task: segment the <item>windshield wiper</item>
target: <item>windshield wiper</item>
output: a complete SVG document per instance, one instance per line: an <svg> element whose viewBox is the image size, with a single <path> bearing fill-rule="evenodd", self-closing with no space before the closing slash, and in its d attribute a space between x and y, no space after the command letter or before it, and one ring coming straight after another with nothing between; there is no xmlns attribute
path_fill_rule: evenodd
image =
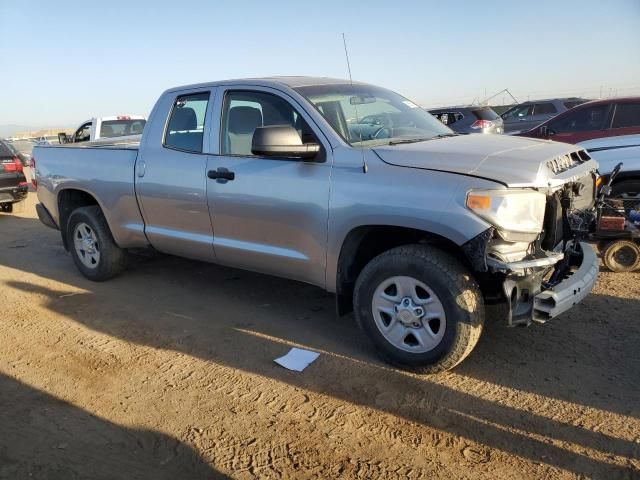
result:
<svg viewBox="0 0 640 480"><path fill-rule="evenodd" d="M394 145L411 143L415 143L429 140L433 137L428 137L424 138L405 139L393 140L389 142L388 141L388 145Z"/></svg>

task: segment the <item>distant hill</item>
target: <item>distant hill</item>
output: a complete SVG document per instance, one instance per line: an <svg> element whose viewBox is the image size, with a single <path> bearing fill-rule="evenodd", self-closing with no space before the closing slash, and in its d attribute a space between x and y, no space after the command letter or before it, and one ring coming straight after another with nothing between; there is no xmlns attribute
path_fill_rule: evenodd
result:
<svg viewBox="0 0 640 480"><path fill-rule="evenodd" d="M73 128L65 127L54 127L54 128L39 126L31 126L8 124L10 125L0 125L0 138L8 138L13 136L24 137L36 137L48 135L56 135L60 132L72 133Z"/></svg>
<svg viewBox="0 0 640 480"><path fill-rule="evenodd" d="M20 131L25 131L34 130L38 128L38 127L29 126L12 124L6 125L0 125L0 137L8 137Z"/></svg>

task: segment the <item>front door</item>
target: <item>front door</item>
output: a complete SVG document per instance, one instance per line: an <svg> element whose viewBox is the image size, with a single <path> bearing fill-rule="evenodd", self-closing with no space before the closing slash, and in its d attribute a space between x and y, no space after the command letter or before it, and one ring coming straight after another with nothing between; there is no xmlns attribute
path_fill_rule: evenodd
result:
<svg viewBox="0 0 640 480"><path fill-rule="evenodd" d="M146 144L141 146L139 157L136 163L136 189L145 223L145 234L155 249L163 252L201 260L214 260L213 232L208 209L206 192L207 186L206 172L209 137L203 133L208 130L207 113L213 103L214 89L183 94L167 95L164 100L170 105L158 105L155 114L170 115L167 122L157 119L149 124L151 129L145 134Z"/></svg>
<svg viewBox="0 0 640 480"><path fill-rule="evenodd" d="M548 122L548 129L549 139L560 142L571 143L577 143L591 139L603 137L607 135L607 127L610 122L610 104L597 104L576 107L570 110L566 113Z"/></svg>
<svg viewBox="0 0 640 480"><path fill-rule="evenodd" d="M209 157L207 171L210 176L207 192L214 231L214 247L217 261L225 264L299 280L324 286L325 276L330 171L332 166L331 151L320 130L293 99L280 92L267 88L228 87L218 95L214 118L222 119L218 131L213 133L211 142L218 142L218 154ZM251 154L251 143L254 130L259 126L288 124L296 128L304 142L325 142L321 153L310 162L287 158L262 157Z"/></svg>

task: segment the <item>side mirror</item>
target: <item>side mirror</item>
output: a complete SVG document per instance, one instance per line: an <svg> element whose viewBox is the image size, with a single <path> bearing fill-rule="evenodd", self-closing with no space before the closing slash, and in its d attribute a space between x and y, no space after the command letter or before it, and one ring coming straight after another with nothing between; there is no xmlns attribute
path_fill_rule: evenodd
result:
<svg viewBox="0 0 640 480"><path fill-rule="evenodd" d="M320 151L320 146L316 143L303 143L296 129L289 125L275 125L271 126L259 127L254 131L251 150L253 154L258 155L272 157L282 157L306 159L312 159L316 157Z"/></svg>
<svg viewBox="0 0 640 480"><path fill-rule="evenodd" d="M61 132L59 133L58 134L58 140L60 144L64 144L69 143L69 140L66 134L67 133Z"/></svg>

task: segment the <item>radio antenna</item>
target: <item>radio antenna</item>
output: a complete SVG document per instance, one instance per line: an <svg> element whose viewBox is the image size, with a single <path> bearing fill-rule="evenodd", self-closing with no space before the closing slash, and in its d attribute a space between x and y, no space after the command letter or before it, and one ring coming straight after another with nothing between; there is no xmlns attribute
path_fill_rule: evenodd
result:
<svg viewBox="0 0 640 480"><path fill-rule="evenodd" d="M350 85L353 92L353 82L347 46L346 39L344 32L343 31L342 35L345 54L349 77ZM358 129L358 134L360 138L362 159L362 169L365 174L368 172L368 167L365 156L364 150L362 147L362 133L361 129ZM356 117L356 123L360 124L359 123L359 119L357 107L357 104L354 104L355 113Z"/></svg>

